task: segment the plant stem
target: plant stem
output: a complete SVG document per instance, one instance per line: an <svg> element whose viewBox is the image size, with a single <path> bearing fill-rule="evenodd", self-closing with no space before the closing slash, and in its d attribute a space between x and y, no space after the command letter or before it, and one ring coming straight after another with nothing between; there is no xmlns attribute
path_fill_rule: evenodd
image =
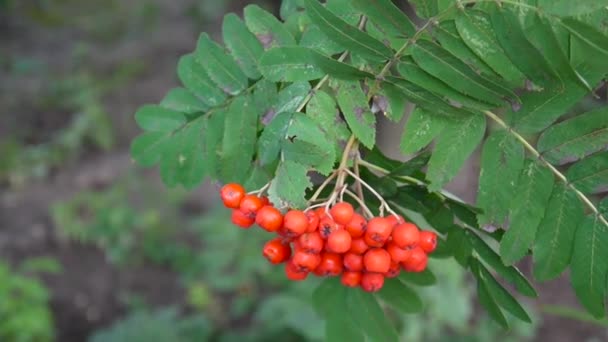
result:
<svg viewBox="0 0 608 342"><path fill-rule="evenodd" d="M345 175L343 171L341 171L347 169L347 165L350 154L353 147L355 145L356 139L354 135L351 135L343 151L341 161L337 170L339 174L338 177L336 184L336 188L340 188L344 183Z"/></svg>
<svg viewBox="0 0 608 342"><path fill-rule="evenodd" d="M504 122L501 118L491 111L486 110L482 112L516 138L524 147L527 150L544 165L560 180L578 196L581 200L598 218L604 225L608 227L608 222L589 198L572 184L568 180L564 174L562 173L550 163L546 161L543 157L526 139Z"/></svg>
<svg viewBox="0 0 608 342"><path fill-rule="evenodd" d="M354 171L358 178L359 176L360 178L360 169L359 164L361 160L360 155L360 153L358 153L354 163ZM355 185L355 189L360 199L364 201L364 195L361 183L360 181L356 181Z"/></svg>
<svg viewBox="0 0 608 342"><path fill-rule="evenodd" d="M381 208L383 207L387 209L387 211L388 211L395 216L399 215L393 211L388 204L380 194L372 187L364 181L353 172L347 168L346 168L342 170L347 173L356 180L357 180L370 191L373 195L377 197L381 204Z"/></svg>
<svg viewBox="0 0 608 342"><path fill-rule="evenodd" d="M309 203L314 202L318 197L326 186L335 178L338 173L337 171L334 171L331 175L327 177L324 181L317 189L313 195L309 200Z"/></svg>
<svg viewBox="0 0 608 342"><path fill-rule="evenodd" d="M368 216L368 218L372 218L374 216L370 209L367 207L363 199L359 196L351 191L347 189L346 188L344 192L356 201L364 212L364 214Z"/></svg>

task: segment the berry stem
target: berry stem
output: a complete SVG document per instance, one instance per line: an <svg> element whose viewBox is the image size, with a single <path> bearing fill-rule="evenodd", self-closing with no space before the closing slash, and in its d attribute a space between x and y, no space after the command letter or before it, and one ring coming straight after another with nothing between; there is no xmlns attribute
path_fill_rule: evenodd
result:
<svg viewBox="0 0 608 342"><path fill-rule="evenodd" d="M367 217L370 218L374 217L373 213L371 211L366 205L364 201L358 195L347 189L346 190L345 188L344 193L348 195L356 201L359 205Z"/></svg>
<svg viewBox="0 0 608 342"><path fill-rule="evenodd" d="M258 195L258 196L264 193L269 187L271 183L269 182L261 188L260 189L248 192L247 194L251 194Z"/></svg>
<svg viewBox="0 0 608 342"><path fill-rule="evenodd" d="M381 211L383 207L387 209L388 212L397 217L399 216L397 213L392 210L388 204L381 195L377 192L368 184L353 172L347 168L341 169L348 174L356 180L357 180L364 186L373 194L377 197L381 204L381 209L380 207Z"/></svg>
<svg viewBox="0 0 608 342"><path fill-rule="evenodd" d="M342 156L341 161L337 170L339 174L336 184L336 189L341 187L344 183L346 175L343 171L348 169L348 160L352 149L356 142L356 139L354 135L351 135L344 149Z"/></svg>
<svg viewBox="0 0 608 342"><path fill-rule="evenodd" d="M357 156L354 163L354 171L357 176L360 177L360 169L359 164L361 160L360 153L361 152L357 151ZM361 183L357 180L355 183L355 189L358 196L363 202L364 200L364 195Z"/></svg>
<svg viewBox="0 0 608 342"><path fill-rule="evenodd" d="M338 171L336 170L329 176L325 179L323 183L319 186L315 192L309 200L309 203L316 201L325 187L338 175Z"/></svg>

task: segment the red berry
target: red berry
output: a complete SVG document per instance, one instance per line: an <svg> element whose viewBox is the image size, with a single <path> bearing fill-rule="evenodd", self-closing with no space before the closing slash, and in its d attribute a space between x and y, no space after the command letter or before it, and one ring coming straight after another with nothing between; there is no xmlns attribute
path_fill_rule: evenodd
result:
<svg viewBox="0 0 608 342"><path fill-rule="evenodd" d="M256 223L265 230L269 232L273 232L277 231L281 228L283 221L283 217L280 211L274 207L269 205L266 205L259 209L256 216Z"/></svg>
<svg viewBox="0 0 608 342"><path fill-rule="evenodd" d="M342 274L341 278L341 282L344 286L349 287L357 287L361 283L362 273L360 272L347 271Z"/></svg>
<svg viewBox="0 0 608 342"><path fill-rule="evenodd" d="M410 247L406 247L406 249L403 249L398 246L394 241L391 241L386 247L386 249L390 255L392 260L396 262L404 262L410 257L412 249Z"/></svg>
<svg viewBox="0 0 608 342"><path fill-rule="evenodd" d="M427 253L431 253L436 249L437 243L437 236L434 232L430 231L421 231L419 235L419 240L418 245Z"/></svg>
<svg viewBox="0 0 608 342"><path fill-rule="evenodd" d="M419 241L419 231L417 227L412 223L407 222L402 224L397 225L393 230L392 236L393 240L398 246L402 248L411 247L417 245Z"/></svg>
<svg viewBox="0 0 608 342"><path fill-rule="evenodd" d="M341 254L347 252L351 246L352 238L349 233L345 230L341 229L342 230L337 230L331 233L328 238L326 247L328 251Z"/></svg>
<svg viewBox="0 0 608 342"><path fill-rule="evenodd" d="M345 226L345 228L350 234L353 238L358 238L363 236L365 232L367 224L367 222L363 216L357 213L355 213L350 221Z"/></svg>
<svg viewBox="0 0 608 342"><path fill-rule="evenodd" d="M356 239L353 239L351 243L351 247L349 251L350 252L357 254L363 254L369 249L369 245L365 242L364 238L360 238Z"/></svg>
<svg viewBox="0 0 608 342"><path fill-rule="evenodd" d="M313 232L317 230L319 223L320 220L318 214L314 211L310 210L305 212L306 216L307 216L308 220L307 232Z"/></svg>
<svg viewBox="0 0 608 342"><path fill-rule="evenodd" d="M255 221L254 218L253 218L248 215L237 209L233 209L231 219L232 223L242 228L248 228L252 226Z"/></svg>
<svg viewBox="0 0 608 342"><path fill-rule="evenodd" d="M354 213L354 208L350 203L346 202L339 202L334 205L330 210L330 214L334 221L339 224L344 225L350 222L353 217Z"/></svg>
<svg viewBox="0 0 608 342"><path fill-rule="evenodd" d="M388 272L385 273L385 277L389 278L393 278L397 277L400 273L401 269L401 267L400 263L393 261L392 261Z"/></svg>
<svg viewBox="0 0 608 342"><path fill-rule="evenodd" d="M270 202L269 198L266 196L260 197L261 201L262 199L263 206L269 205L273 205Z"/></svg>
<svg viewBox="0 0 608 342"><path fill-rule="evenodd" d="M394 225L405 223L405 222L404 218L400 215L396 216L395 215L391 215L387 217L386 218L392 226L396 226Z"/></svg>
<svg viewBox="0 0 608 342"><path fill-rule="evenodd" d="M290 261L286 263L285 268L285 272L288 279L295 281L301 281L306 279L308 275L308 272L304 272L300 271L293 265L291 261Z"/></svg>
<svg viewBox="0 0 608 342"><path fill-rule="evenodd" d="M321 261L321 257L317 254L313 254L302 251L296 251L291 261L296 269L302 272L308 272L313 271L317 268Z"/></svg>
<svg viewBox="0 0 608 342"><path fill-rule="evenodd" d="M258 211L258 210L264 206L264 204L261 198L260 198L255 195L245 195L241 201L239 207L241 211L253 217L255 216Z"/></svg>
<svg viewBox="0 0 608 342"><path fill-rule="evenodd" d="M385 273L389 271L391 260L390 254L384 249L380 248L373 248L366 252L363 258L365 270L368 272Z"/></svg>
<svg viewBox="0 0 608 342"><path fill-rule="evenodd" d="M420 272L424 271L427 265L428 261L428 257L426 253L419 247L415 247L412 251L411 255L406 261L402 263L404 269L409 272Z"/></svg>
<svg viewBox="0 0 608 342"><path fill-rule="evenodd" d="M343 268L343 264L342 257L338 254L327 252L321 253L321 261L317 268L315 269L314 273L319 276L335 276L341 273Z"/></svg>
<svg viewBox="0 0 608 342"><path fill-rule="evenodd" d="M315 212L319 218L320 219L324 219L322 218L328 217L327 212L325 208L326 207L320 207L316 209L315 208Z"/></svg>
<svg viewBox="0 0 608 342"><path fill-rule="evenodd" d="M343 260L344 268L350 271L362 271L363 269L363 256L359 254L351 253L346 253L343 258Z"/></svg>
<svg viewBox="0 0 608 342"><path fill-rule="evenodd" d="M307 230L308 226L308 219L304 212L297 210L289 210L285 215L283 219L283 227L285 231L286 236L298 236L302 234Z"/></svg>
<svg viewBox="0 0 608 342"><path fill-rule="evenodd" d="M319 228L318 228L322 238L327 239L331 233L339 229L338 225L330 218L329 217L325 217L320 220L319 224Z"/></svg>
<svg viewBox="0 0 608 342"><path fill-rule="evenodd" d="M283 262L290 258L291 253L291 249L288 244L283 244L281 238L276 238L269 241L264 245L263 250L263 254L270 262L274 264L278 264Z"/></svg>
<svg viewBox="0 0 608 342"><path fill-rule="evenodd" d="M245 195L245 189L241 185L234 183L230 183L223 186L220 191L220 195L223 202L226 207L235 209L239 207L241 201Z"/></svg>
<svg viewBox="0 0 608 342"><path fill-rule="evenodd" d="M393 228L389 220L385 218L379 217L375 217L369 221L367 225L367 229L364 236L365 240L369 246L374 247L382 247L391 235Z"/></svg>
<svg viewBox="0 0 608 342"><path fill-rule="evenodd" d="M308 253L317 254L321 252L324 246L324 241L319 233L315 231L311 233L306 233L300 236L297 240L299 248Z"/></svg>
<svg viewBox="0 0 608 342"><path fill-rule="evenodd" d="M361 287L364 291L371 292L377 292L383 287L384 283L384 275L379 273L371 273L367 272L362 274L361 281Z"/></svg>

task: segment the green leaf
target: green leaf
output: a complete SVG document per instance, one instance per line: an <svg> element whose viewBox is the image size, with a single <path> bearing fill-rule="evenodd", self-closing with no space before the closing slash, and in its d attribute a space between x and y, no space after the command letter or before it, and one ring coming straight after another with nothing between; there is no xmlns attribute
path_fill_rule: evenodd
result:
<svg viewBox="0 0 608 342"><path fill-rule="evenodd" d="M381 42L372 37L368 34L349 24L325 8L315 0L305 0L307 13L310 18L328 37L352 52L359 54L373 61L384 61L392 58L393 53L391 49L386 46Z"/></svg>
<svg viewBox="0 0 608 342"><path fill-rule="evenodd" d="M208 171L205 165L202 154L203 148L202 129L204 122L202 118L190 123L182 129L174 133L161 158L160 165L160 170L163 181L167 186L172 187L181 184L188 188L192 188L200 183Z"/></svg>
<svg viewBox="0 0 608 342"><path fill-rule="evenodd" d="M355 324L368 336L370 341L387 342L394 341L398 341L398 337L397 333L385 315L373 294L365 292L360 289L351 289L347 294L347 305L345 310L350 313Z"/></svg>
<svg viewBox="0 0 608 342"><path fill-rule="evenodd" d="M168 132L147 132L137 136L133 141L130 148L131 155L141 166L151 166L159 162L162 154L168 143L171 138L171 134Z"/></svg>
<svg viewBox="0 0 608 342"><path fill-rule="evenodd" d="M339 155L350 136L350 132L347 126L340 116L336 103L330 95L323 91L320 90L315 92L306 107L306 115L315 121L324 135L331 143L334 146L335 154Z"/></svg>
<svg viewBox="0 0 608 342"><path fill-rule="evenodd" d="M289 151L293 153L299 152L299 157L304 158L302 147L306 146L295 142L307 142L310 148L315 147L309 151L311 159L302 159L298 161L305 165L315 166L320 173L324 174L328 174L332 171L336 158L336 151L327 147L332 145L315 121L309 117L301 113L295 113L291 123L287 131L288 139L283 142L283 147L289 146ZM312 160L316 155L321 154L321 159L316 162ZM299 147L294 146L299 145Z"/></svg>
<svg viewBox="0 0 608 342"><path fill-rule="evenodd" d="M307 174L309 169L301 164L291 161L285 161L280 163L277 169L275 178L273 180L269 189L269 194L271 202L277 206L286 206L292 208L304 208L308 205L305 196L306 189L312 186L310 179Z"/></svg>
<svg viewBox="0 0 608 342"><path fill-rule="evenodd" d="M579 159L589 154L605 148L608 143L608 108L604 107L596 110L585 113L568 120L562 122L547 129L540 137L538 143L538 149L546 160L552 163L561 164Z"/></svg>
<svg viewBox="0 0 608 342"><path fill-rule="evenodd" d="M434 37L439 41L442 47L455 56L466 63L472 68L478 72L488 75L496 76L493 70L468 47L460 37L456 24L453 20L445 20L438 25L433 32Z"/></svg>
<svg viewBox="0 0 608 342"><path fill-rule="evenodd" d="M374 75L371 74L362 70L360 70L350 65L325 56L318 53L314 51L310 51L310 56L317 66L323 70L327 74L331 76L336 79L349 80L354 80L358 81L364 78L368 78L373 79Z"/></svg>
<svg viewBox="0 0 608 342"><path fill-rule="evenodd" d="M260 115L268 113L278 100L277 84L269 81L262 79L257 81L253 87L253 93L252 100L256 108L259 111ZM273 117L268 117L265 123L267 124Z"/></svg>
<svg viewBox="0 0 608 342"><path fill-rule="evenodd" d="M608 0L584 0L575 2L567 0L538 0L538 5L545 13L560 16L568 17L588 13L602 8L608 6Z"/></svg>
<svg viewBox="0 0 608 342"><path fill-rule="evenodd" d="M211 108L210 106L194 95L188 90L184 88L178 87L172 89L168 92L160 103L160 106L169 109L179 112L189 114L197 113L201 112L205 112Z"/></svg>
<svg viewBox="0 0 608 342"><path fill-rule="evenodd" d="M473 274L477 276L477 285L478 299L480 303L487 311L492 319L493 319L498 323L505 329L509 329L509 324L497 303L495 299L490 292L488 285L485 281L481 278L479 269L480 263L471 263L471 267L473 271Z"/></svg>
<svg viewBox="0 0 608 342"><path fill-rule="evenodd" d="M263 165L267 165L275 161L278 157L282 147L282 143L285 138L290 123L295 113L291 112L283 112L276 115L268 125L264 129L258 141L258 158L262 166Z"/></svg>
<svg viewBox="0 0 608 342"><path fill-rule="evenodd" d="M420 170L427 165L431 155L431 151L426 151L417 155L413 158L408 160L409 161L402 162L395 168L391 170L388 176L409 176Z"/></svg>
<svg viewBox="0 0 608 342"><path fill-rule="evenodd" d="M416 108L409 117L402 135L400 147L401 152L406 155L414 153L427 146L432 140L436 138L445 127L449 125L450 121L440 116L433 115L420 108Z"/></svg>
<svg viewBox="0 0 608 342"><path fill-rule="evenodd" d="M366 147L371 148L375 145L376 121L375 115L371 111L367 102L366 97L358 82L341 81L337 83L337 101L352 132Z"/></svg>
<svg viewBox="0 0 608 342"><path fill-rule="evenodd" d="M377 294L382 300L392 307L404 313L415 313L423 311L423 305L422 301L415 291L410 288L397 279L393 278L394 279L387 278L381 290Z"/></svg>
<svg viewBox="0 0 608 342"><path fill-rule="evenodd" d="M325 342L341 342L346 341L361 342L365 342L365 336L358 326L348 317L341 314L335 313L327 318L325 324Z"/></svg>
<svg viewBox="0 0 608 342"><path fill-rule="evenodd" d="M556 184L553 189L544 217L539 226L533 249L534 269L534 274L535 278L541 281L549 280L557 277L565 270L570 263L572 252L573 242L575 237L576 229L584 216L584 210L581 202L573 191L562 184Z"/></svg>
<svg viewBox="0 0 608 342"><path fill-rule="evenodd" d="M212 107L220 105L225 101L227 97L225 93L215 85L201 64L195 58L193 54L189 54L181 57L178 63L177 72L179 78L183 85L207 105Z"/></svg>
<svg viewBox="0 0 608 342"><path fill-rule="evenodd" d="M448 234L447 244L457 262L464 267L466 267L472 254L472 246L465 229L456 226Z"/></svg>
<svg viewBox="0 0 608 342"><path fill-rule="evenodd" d="M539 225L543 217L553 186L553 175L549 169L534 161L527 161L521 174L516 188L515 195L512 199L509 218L510 222L509 228L504 235L501 241L500 248L500 252L502 259L505 264L510 265L516 262L525 256L532 245Z"/></svg>
<svg viewBox="0 0 608 342"><path fill-rule="evenodd" d="M380 93L383 95L387 102L387 105L384 109L384 113L386 117L390 120L394 122L399 122L403 117L405 113L407 101L402 95L398 88L392 84L388 83L384 83L381 89L380 88Z"/></svg>
<svg viewBox="0 0 608 342"><path fill-rule="evenodd" d="M244 8L244 17L247 28L256 36L265 49L278 46L284 46L295 45L295 39L282 23L271 14L256 5L249 5Z"/></svg>
<svg viewBox="0 0 608 342"><path fill-rule="evenodd" d="M300 46L309 48L318 52L324 55L329 56L335 55L344 51L343 47L335 42L331 39L324 33L323 33L319 27L313 24L309 24L305 29L299 42Z"/></svg>
<svg viewBox="0 0 608 342"><path fill-rule="evenodd" d="M223 41L246 76L252 79L258 79L261 75L257 67L258 61L264 49L254 34L251 33L243 21L236 14L230 13L224 17L222 27Z"/></svg>
<svg viewBox="0 0 608 342"><path fill-rule="evenodd" d="M311 56L312 50L302 47L290 46L292 47L285 47L273 48L266 51L262 56L259 64L260 70L264 77L271 81L278 82L306 81L320 78L324 76L324 71L315 65Z"/></svg>
<svg viewBox="0 0 608 342"><path fill-rule="evenodd" d="M503 105L503 98L509 98L512 102L517 97L511 91L490 81L477 73L466 64L439 46L429 41L421 40L412 46L412 56L418 65L428 73L440 79L455 89L466 95L481 101L498 106Z"/></svg>
<svg viewBox="0 0 608 342"><path fill-rule="evenodd" d="M495 6L491 13L491 20L497 39L502 46L503 50L516 67L530 80L540 87L547 88L552 87L560 81L555 72L549 65L542 54L528 41L525 35L524 30L520 25L517 15L512 11L505 8L501 9Z"/></svg>
<svg viewBox="0 0 608 342"><path fill-rule="evenodd" d="M445 184L454 177L482 139L484 135L486 127L486 121L485 116L475 114L456 122L452 125L447 126L441 133L437 141L434 152L430 159L427 174L426 176L430 183L429 188L432 191L437 191Z"/></svg>
<svg viewBox="0 0 608 342"><path fill-rule="evenodd" d="M595 154L584 159L571 166L567 171L566 176L572 185L574 185L579 190L585 193L594 193L605 192L608 188L608 151Z"/></svg>
<svg viewBox="0 0 608 342"><path fill-rule="evenodd" d="M225 110L220 112L215 112L208 116L203 129L204 133L203 158L208 166L207 167L210 176L217 179L217 174L219 170L220 159L218 151L222 145L226 115Z"/></svg>
<svg viewBox="0 0 608 342"><path fill-rule="evenodd" d="M232 182L243 183L247 177L249 171L250 165L255 149L255 144L257 137L257 125L258 117L255 109L252 105L251 98L247 96L241 96L234 99L226 113L223 141L221 156L221 173L222 179L225 183Z"/></svg>
<svg viewBox="0 0 608 342"><path fill-rule="evenodd" d="M343 286L338 278L326 278L317 286L312 295L312 304L315 311L320 315L324 317L330 316L334 311L340 311L340 307L345 308L342 304L346 303L346 295L349 289Z"/></svg>
<svg viewBox="0 0 608 342"><path fill-rule="evenodd" d="M596 318L600 318L605 317L606 278L608 273L608 235L605 227L598 217L594 216L590 216L585 218L577 230L574 242L570 273L571 282L580 303Z"/></svg>
<svg viewBox="0 0 608 342"><path fill-rule="evenodd" d="M499 255L482 239L475 233L468 230L466 232L469 237L471 244L476 252L482 259L486 263L491 267L506 280L513 284L518 292L529 297L538 297L538 294L529 282L518 269L512 266L506 266L502 261Z"/></svg>
<svg viewBox="0 0 608 342"><path fill-rule="evenodd" d="M323 170L321 173L326 174L331 173L333 164L334 158L328 158L329 151L334 151L332 150L323 149L316 145L296 139L292 142L289 140L282 140L282 150L285 161L286 160L297 162L312 167L319 168ZM328 167L328 159L331 163Z"/></svg>
<svg viewBox="0 0 608 342"><path fill-rule="evenodd" d="M416 33L416 28L410 19L390 0L356 0L352 2L354 7L365 14L369 19L377 25L387 34L394 37L411 37Z"/></svg>
<svg viewBox="0 0 608 342"><path fill-rule="evenodd" d="M439 79L432 76L422 69L409 58L402 58L398 66L399 73L403 76L403 78L417 85L442 97L447 99L456 106L461 106L463 105L471 108L484 109L490 109L493 107L486 103L479 101L468 96L464 95Z"/></svg>
<svg viewBox="0 0 608 342"><path fill-rule="evenodd" d="M186 118L182 113L155 105L144 105L138 109L138 110L135 114L135 119L140 128L146 131L169 132L179 128L186 123Z"/></svg>
<svg viewBox="0 0 608 342"><path fill-rule="evenodd" d="M417 15L422 18L430 18L438 14L439 10L437 0L411 0L410 2L414 7Z"/></svg>
<svg viewBox="0 0 608 342"><path fill-rule="evenodd" d="M216 43L212 41L206 33L202 33L199 38L195 54L196 61L201 64L211 79L226 93L232 95L236 95L246 88L248 84L247 76L241 70L238 64L225 52L223 48Z"/></svg>
<svg viewBox="0 0 608 342"><path fill-rule="evenodd" d="M463 12L455 18L455 23L458 31L463 40L468 47L498 74L514 86L523 86L524 76L513 64L497 41L492 25L486 14L480 11L474 10L468 10Z"/></svg>
<svg viewBox="0 0 608 342"><path fill-rule="evenodd" d="M397 278L406 283L422 286L429 286L434 285L437 281L437 279L433 273L427 268L422 272L413 273L409 272L401 272Z"/></svg>
<svg viewBox="0 0 608 342"><path fill-rule="evenodd" d="M477 266L472 267L477 269L478 280L484 282L490 294L494 299L496 303L514 316L528 323L532 323L531 319L527 313L515 298L500 284L496 280L491 274L477 259L473 259L473 263Z"/></svg>
<svg viewBox="0 0 608 342"><path fill-rule="evenodd" d="M515 188L521 171L524 165L524 150L522 145L507 131L501 130L493 133L487 138L482 151L477 199L477 204L484 212L478 215L479 224L497 227L503 227L507 218L510 201L515 193Z"/></svg>
<svg viewBox="0 0 608 342"><path fill-rule="evenodd" d="M295 112L299 107L304 100L308 95L311 89L309 82L295 82L281 90L276 101L271 108L267 116L271 118L276 114L283 112Z"/></svg>
<svg viewBox="0 0 608 342"><path fill-rule="evenodd" d="M608 56L608 37L603 34L592 26L573 18L565 18L558 22L563 26L575 37L587 46L602 54L604 57Z"/></svg>

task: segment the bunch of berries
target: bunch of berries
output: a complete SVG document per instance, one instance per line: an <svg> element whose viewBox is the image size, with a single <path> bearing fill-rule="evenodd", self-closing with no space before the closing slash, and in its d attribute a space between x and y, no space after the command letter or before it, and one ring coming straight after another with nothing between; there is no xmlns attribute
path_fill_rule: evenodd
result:
<svg viewBox="0 0 608 342"><path fill-rule="evenodd" d="M311 272L318 276L341 276L342 284L349 287L361 287L364 291L375 292L382 288L385 277L396 277L403 270L407 272L420 272L426 269L429 254L435 250L437 242L436 233L429 231L421 231L415 224L405 221L401 216L374 217L369 220L355 211L349 202L338 202L327 211L325 207L304 210L289 210L284 214L270 203L267 198L245 193L244 188L238 184L230 183L221 188L221 197L225 206L232 209L232 223L248 230L255 222L264 230L277 233L278 237L267 242L264 246L263 255L273 264L285 263L285 271L288 278L297 281L304 280Z"/></svg>

